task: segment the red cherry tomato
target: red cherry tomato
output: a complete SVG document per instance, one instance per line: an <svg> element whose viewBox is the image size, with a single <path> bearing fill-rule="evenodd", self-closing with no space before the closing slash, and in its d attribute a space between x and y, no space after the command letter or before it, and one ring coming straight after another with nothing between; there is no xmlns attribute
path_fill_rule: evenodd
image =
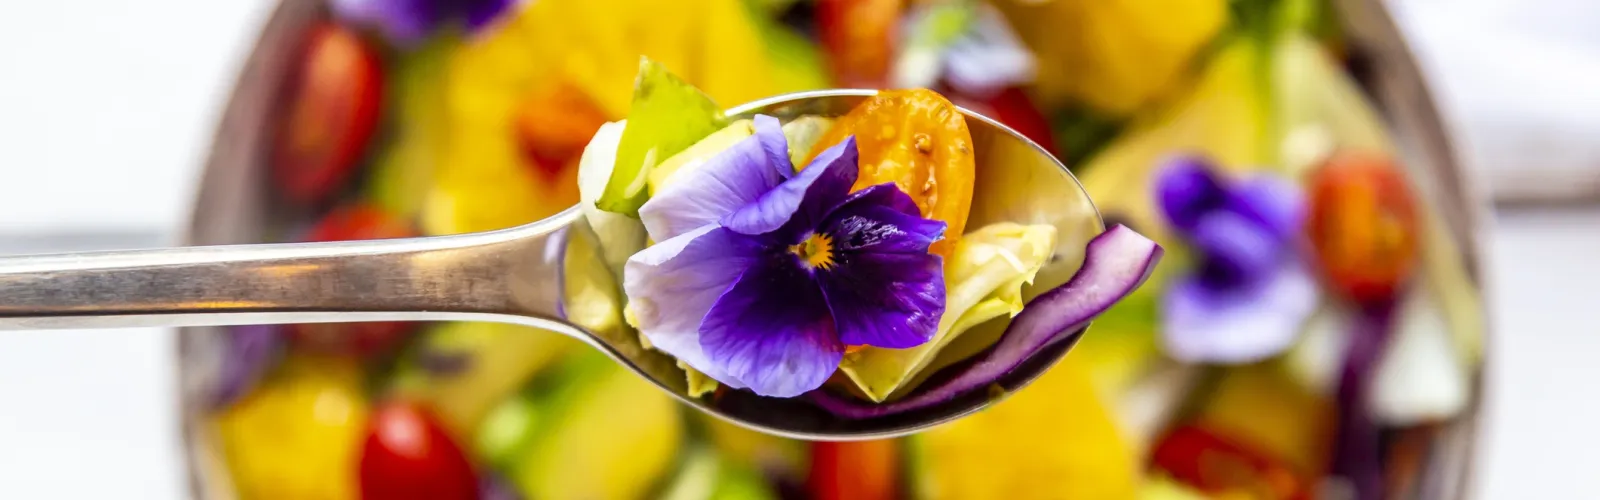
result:
<svg viewBox="0 0 1600 500"><path fill-rule="evenodd" d="M1012 128L1037 143L1054 156L1059 154L1050 122L1040 111L1023 89L1019 87L1009 87L989 97L974 97L958 95L951 96L952 101L961 106L981 114L991 117Z"/></svg>
<svg viewBox="0 0 1600 500"><path fill-rule="evenodd" d="M899 498L898 490L899 451L896 439L852 442L816 442L812 444L812 457L808 482L808 488L816 500L888 500Z"/></svg>
<svg viewBox="0 0 1600 500"><path fill-rule="evenodd" d="M1341 152L1329 158L1309 179L1310 210L1307 228L1317 260L1333 288L1351 300L1365 302L1388 299L1413 274L1418 258L1418 218L1416 201L1401 170L1387 157L1363 153Z"/></svg>
<svg viewBox="0 0 1600 500"><path fill-rule="evenodd" d="M818 0L816 7L817 29L833 75L837 83L844 87L880 88L886 85L889 71L895 52L899 21L906 0Z"/></svg>
<svg viewBox="0 0 1600 500"><path fill-rule="evenodd" d="M1178 481L1213 495L1245 493L1247 498L1298 500L1309 498L1309 481L1284 463L1245 445L1197 425L1185 425L1172 430L1157 445L1152 454L1152 466L1166 473Z"/></svg>
<svg viewBox="0 0 1600 500"><path fill-rule="evenodd" d="M376 129L383 92L382 74L377 53L354 32L331 23L323 23L312 28L299 66L292 70L286 92L287 111L278 123L271 157L275 178L285 197L297 203L314 204L325 200L349 180Z"/></svg>
<svg viewBox="0 0 1600 500"><path fill-rule="evenodd" d="M396 344L415 328L415 324L406 322L367 322L363 323L319 323L289 325L290 337L297 347L317 352L363 356L368 356L381 352ZM339 207L331 212L309 232L305 240L322 242L397 238L417 236L418 232L411 224L372 205L359 203Z"/></svg>
<svg viewBox="0 0 1600 500"><path fill-rule="evenodd" d="M372 413L363 447L359 468L360 497L365 500L476 500L479 492L479 483L471 464L460 446L454 441L431 411L417 403L399 401L383 404Z"/></svg>

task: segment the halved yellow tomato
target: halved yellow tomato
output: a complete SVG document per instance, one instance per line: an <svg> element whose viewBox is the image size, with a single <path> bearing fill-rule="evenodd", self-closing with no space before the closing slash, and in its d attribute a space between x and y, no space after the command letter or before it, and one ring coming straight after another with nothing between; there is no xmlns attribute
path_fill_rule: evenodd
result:
<svg viewBox="0 0 1600 500"><path fill-rule="evenodd" d="M923 217L943 221L948 225L944 239L934 244L930 252L949 258L954 242L962 233L971 208L975 176L974 152L970 132L961 113L948 99L928 89L884 90L859 105L843 117L820 139L808 156L807 162L849 136L854 136L859 154L859 175L853 190L890 182L909 195L921 210Z"/></svg>

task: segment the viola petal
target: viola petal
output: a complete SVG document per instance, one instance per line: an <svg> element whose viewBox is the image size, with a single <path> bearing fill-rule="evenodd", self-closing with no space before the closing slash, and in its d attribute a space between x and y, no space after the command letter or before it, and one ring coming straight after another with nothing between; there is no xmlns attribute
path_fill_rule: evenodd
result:
<svg viewBox="0 0 1600 500"><path fill-rule="evenodd" d="M701 347L700 331L701 323L718 299L733 286L740 276L755 260L759 248L747 237L713 225L707 225L694 231L669 239L635 254L625 265L624 288L629 300L630 320L655 348L669 354L711 377L736 388L744 387L709 358Z"/></svg>
<svg viewBox="0 0 1600 500"><path fill-rule="evenodd" d="M869 252L839 253L833 267L818 272L817 276L834 319L840 341L848 345L862 345L898 349L914 347L928 342L936 332L945 307L945 289L942 258L930 254L924 253L883 253Z"/></svg>
<svg viewBox="0 0 1600 500"><path fill-rule="evenodd" d="M1281 242L1290 241L1300 234L1306 210L1305 196L1301 188L1292 182L1279 176L1270 174L1261 174L1240 181L1233 186L1226 202L1226 208L1245 217L1254 223L1268 230L1272 237Z"/></svg>
<svg viewBox="0 0 1600 500"><path fill-rule="evenodd" d="M904 214L914 216L920 216L920 210L910 196L903 192L894 183L890 182L867 187L851 194L840 206L836 211L842 211L855 206L874 206L892 209Z"/></svg>
<svg viewBox="0 0 1600 500"><path fill-rule="evenodd" d="M775 168L783 179L788 179L794 176L795 172L788 150L789 146L787 138L778 119L767 115L756 115L752 121L756 136L767 156L767 161Z"/></svg>
<svg viewBox="0 0 1600 500"><path fill-rule="evenodd" d="M891 183L870 187L859 192L832 213L822 227L822 231L830 236L836 253L858 253L862 252L926 254L932 243L942 238L947 227L945 222L921 218L909 197Z"/></svg>
<svg viewBox="0 0 1600 500"><path fill-rule="evenodd" d="M1191 232L1190 242L1202 259L1201 278L1212 287L1250 285L1267 278L1269 274L1277 270L1282 259L1282 242L1267 229L1250 221L1242 215L1227 211L1213 211L1200 217Z"/></svg>
<svg viewBox="0 0 1600 500"><path fill-rule="evenodd" d="M764 198L764 194L785 183L762 142L763 133L758 127L757 134L740 141L710 159L700 168L676 174L681 177L666 185L641 206L639 213L649 235L655 241L663 241L727 217L739 210Z"/></svg>
<svg viewBox="0 0 1600 500"><path fill-rule="evenodd" d="M468 0L459 2L457 8L464 16L467 28L469 33L476 33L493 22L512 5L518 3L514 0Z"/></svg>
<svg viewBox="0 0 1600 500"><path fill-rule="evenodd" d="M723 294L705 317L700 330L700 343L703 350L725 373L741 382L758 395L774 397L794 397L821 386L835 370L843 355L844 346L840 342L824 296L810 274L789 254L777 254L750 266L727 293Z"/></svg>
<svg viewBox="0 0 1600 500"><path fill-rule="evenodd" d="M775 237L784 244L795 244L820 225L823 219L846 198L857 177L857 150L853 136L819 154L805 169L751 203L721 219L720 224L737 232L750 235L765 234L780 230Z"/></svg>
<svg viewBox="0 0 1600 500"><path fill-rule="evenodd" d="M1197 157L1183 156L1169 159L1156 176L1155 192L1158 205L1169 223L1182 232L1192 229L1202 215L1223 203L1227 193L1207 162Z"/></svg>
<svg viewBox="0 0 1600 500"><path fill-rule="evenodd" d="M1168 287L1162 303L1162 334L1166 351L1176 360L1188 362L1245 363L1260 360L1283 351L1295 341L1306 319L1315 308L1318 297L1314 280L1300 265L1285 263L1273 273L1272 278L1256 287L1212 288L1194 277L1183 277Z"/></svg>
<svg viewBox="0 0 1600 500"><path fill-rule="evenodd" d="M332 0L330 7L335 16L347 22L376 29L388 40L402 46L412 46L427 38L440 24L445 13L437 1L430 0Z"/></svg>

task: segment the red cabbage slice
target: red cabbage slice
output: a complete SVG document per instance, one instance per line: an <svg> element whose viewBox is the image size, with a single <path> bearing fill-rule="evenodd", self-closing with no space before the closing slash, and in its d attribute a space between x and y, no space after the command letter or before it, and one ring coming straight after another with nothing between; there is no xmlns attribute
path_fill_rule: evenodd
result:
<svg viewBox="0 0 1600 500"><path fill-rule="evenodd" d="M955 366L953 376L937 376L903 399L891 403L876 404L819 390L807 394L811 402L838 416L851 419L876 418L929 407L983 389L1029 360L1040 351L1083 330L1091 320L1131 293L1146 281L1164 253L1163 249L1153 241L1123 225L1116 225L1091 240L1087 245L1084 264L1067 282L1036 297L1013 320L996 344L965 364Z"/></svg>
<svg viewBox="0 0 1600 500"><path fill-rule="evenodd" d="M1376 499L1383 497L1384 477L1382 450L1382 430L1372 415L1368 400L1372 379L1382 353L1386 349L1393 332L1397 307L1391 301L1361 307L1352 322L1348 344L1336 394L1338 409L1335 453L1331 473L1348 480L1356 499Z"/></svg>

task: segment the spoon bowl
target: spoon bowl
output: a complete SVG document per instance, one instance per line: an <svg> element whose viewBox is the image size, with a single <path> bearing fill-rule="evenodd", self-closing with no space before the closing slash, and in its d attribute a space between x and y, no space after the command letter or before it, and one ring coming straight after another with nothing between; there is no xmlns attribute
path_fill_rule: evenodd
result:
<svg viewBox="0 0 1600 500"><path fill-rule="evenodd" d="M914 411L870 419L839 418L801 399L764 398L744 391L723 391L698 398L688 396L684 374L672 358L642 346L636 333L621 319L625 299L601 252L602 245L577 206L540 221L503 230L447 236L361 241L213 246L0 258L0 330L75 328L170 327L380 321L490 321L528 325L569 335L588 343L696 409L763 433L808 440L878 439L910 434L979 410L998 400L982 391ZM1082 263L1085 243L1105 228L1083 188L1054 157L1022 135L992 119L963 109L971 133L978 167L971 220L974 227L1001 221L1056 226L1060 243L1023 299L1066 282ZM728 114L739 118L763 113L785 119L805 114L839 116L875 93L869 90L829 90L782 95L732 108ZM1072 340L1053 344L995 382L1006 394L1020 389L1054 364L1073 344Z"/></svg>

